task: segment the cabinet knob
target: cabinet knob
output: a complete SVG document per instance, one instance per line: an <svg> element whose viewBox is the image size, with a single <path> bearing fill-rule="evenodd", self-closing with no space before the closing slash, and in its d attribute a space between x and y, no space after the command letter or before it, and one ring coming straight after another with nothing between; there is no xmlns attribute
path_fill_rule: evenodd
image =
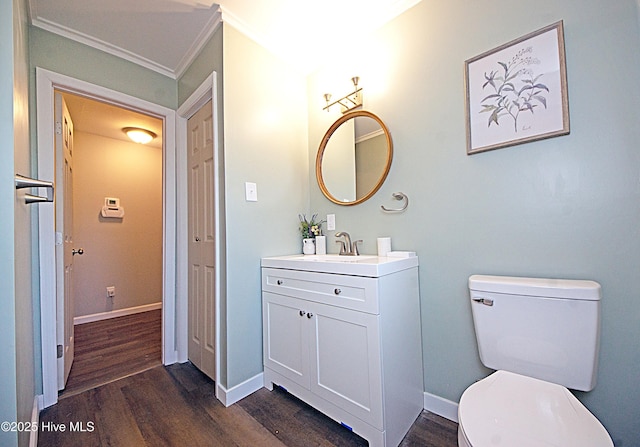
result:
<svg viewBox="0 0 640 447"><path fill-rule="evenodd" d="M313 317L313 314L310 312L307 313L307 318L310 319Z"/></svg>
<svg viewBox="0 0 640 447"><path fill-rule="evenodd" d="M304 316L305 315L305 311L301 310L300 309L299 314L300 316Z"/></svg>
<svg viewBox="0 0 640 447"><path fill-rule="evenodd" d="M282 285L283 283L283 281L279 279L276 281L277 285Z"/></svg>
<svg viewBox="0 0 640 447"><path fill-rule="evenodd" d="M334 289L334 294L337 295L341 294L341 289L337 288Z"/></svg>

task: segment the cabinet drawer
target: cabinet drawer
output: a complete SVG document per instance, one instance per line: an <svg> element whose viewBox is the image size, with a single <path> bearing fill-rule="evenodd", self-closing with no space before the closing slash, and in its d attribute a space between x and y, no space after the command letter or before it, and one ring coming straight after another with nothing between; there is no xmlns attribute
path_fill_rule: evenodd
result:
<svg viewBox="0 0 640 447"><path fill-rule="evenodd" d="M360 277L332 274L268 268L262 268L262 290L278 294L291 296L307 300L374 314L379 314L378 297L378 279L374 278Z"/></svg>

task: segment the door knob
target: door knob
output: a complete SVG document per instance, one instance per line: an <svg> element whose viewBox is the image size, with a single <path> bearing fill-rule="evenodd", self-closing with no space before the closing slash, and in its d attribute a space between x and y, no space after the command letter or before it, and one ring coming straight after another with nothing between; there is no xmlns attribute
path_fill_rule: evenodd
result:
<svg viewBox="0 0 640 447"><path fill-rule="evenodd" d="M82 255L83 255L84 251L83 248L81 248L77 250L76 249L72 249L72 255L77 255L75 254Z"/></svg>

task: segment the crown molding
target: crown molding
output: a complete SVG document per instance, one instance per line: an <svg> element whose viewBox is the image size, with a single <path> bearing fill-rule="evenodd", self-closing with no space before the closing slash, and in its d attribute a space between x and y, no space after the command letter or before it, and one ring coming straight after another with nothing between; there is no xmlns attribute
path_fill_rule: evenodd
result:
<svg viewBox="0 0 640 447"><path fill-rule="evenodd" d="M100 50L148 69L173 79L178 79L187 69L203 48L222 22L220 8L211 18L192 44L175 68L168 67L130 51L96 38L61 25L57 23L33 16L34 11L30 8L31 23L34 26L96 49Z"/></svg>
<svg viewBox="0 0 640 447"><path fill-rule="evenodd" d="M248 24L237 16L221 5L221 21L231 26L236 30L256 43L287 64L296 71L304 75L308 74L316 68L315 65L310 66L308 63L301 63L301 59L293 57L289 54L282 52L281 48L266 36L257 32Z"/></svg>
<svg viewBox="0 0 640 447"><path fill-rule="evenodd" d="M177 79L181 77L200 53L211 37L222 24L222 14L219 7L215 14L210 19L196 38L193 43L178 64L174 72L174 79Z"/></svg>
<svg viewBox="0 0 640 447"><path fill-rule="evenodd" d="M220 7L222 22L229 24L238 31L257 43L268 49L272 48L269 41L263 36L255 32L252 27L235 15L222 5Z"/></svg>
<svg viewBox="0 0 640 447"><path fill-rule="evenodd" d="M31 24L34 26L107 53L128 61L173 79L180 78L199 54L212 36L223 22L227 23L243 34L262 46L290 63L295 59L294 65L300 65L301 61L281 52L276 43L272 41L266 36L262 35L249 25L222 5L217 10L193 42L190 47L175 67L168 67L138 54L89 35L85 34L51 21L38 17L34 1L28 1ZM388 9L388 19L394 18L422 1L423 0L398 0ZM299 67L295 67L305 73L311 72L314 67Z"/></svg>
<svg viewBox="0 0 640 447"><path fill-rule="evenodd" d="M175 72L169 68L129 51L96 38L47 20L38 18L32 18L32 25L42 29L107 53L144 67L164 75L175 79Z"/></svg>

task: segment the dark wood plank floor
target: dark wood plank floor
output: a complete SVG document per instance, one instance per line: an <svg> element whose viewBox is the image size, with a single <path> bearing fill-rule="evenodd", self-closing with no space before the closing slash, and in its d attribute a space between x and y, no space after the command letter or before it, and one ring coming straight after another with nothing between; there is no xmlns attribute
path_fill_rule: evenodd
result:
<svg viewBox="0 0 640 447"><path fill-rule="evenodd" d="M226 409L215 397L215 387L213 382L189 363L166 366L158 366L82 392L69 394L58 403L42 412L38 445L42 447L108 446L123 447L148 446L251 446L282 447L337 446L366 446L367 442L299 400L283 391L276 389L271 392L263 388ZM402 447L457 447L457 424L424 411L418 418L402 443Z"/></svg>
<svg viewBox="0 0 640 447"><path fill-rule="evenodd" d="M75 347L75 357L66 387L58 398L64 398L148 369L161 365L161 309L78 325L74 327Z"/></svg>

